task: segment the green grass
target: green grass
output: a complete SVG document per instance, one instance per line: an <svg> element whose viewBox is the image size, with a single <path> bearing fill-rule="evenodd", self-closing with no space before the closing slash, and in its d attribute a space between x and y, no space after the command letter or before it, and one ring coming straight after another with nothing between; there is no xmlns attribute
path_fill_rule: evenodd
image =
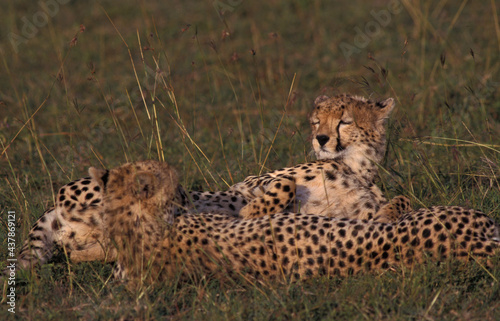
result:
<svg viewBox="0 0 500 321"><path fill-rule="evenodd" d="M500 34L498 1L401 1L401 11L347 61L339 44L355 45L356 27L363 29L375 20L369 12L386 9L386 2L342 1L219 1L235 5L220 18L210 1L163 1L158 4L142 1L73 1L59 6L57 13L31 38L23 32L24 18L31 22L41 7L33 1L7 1L0 13L0 150L0 202L1 206L0 257L5 263L7 210L17 211L16 245L19 249L30 228L46 207L50 206L59 186L85 175L89 166L112 167L134 160L165 159L180 171L185 188L209 190L223 189L248 175L312 160L307 114L316 95L348 92L374 98L394 97L398 105L389 124L389 146L379 184L389 198L402 193L412 198L414 207L454 204L480 209L500 222ZM131 294L110 277L111 266L96 262L70 266L63 262L44 266L34 274L18 272L16 317L29 319L98 318L245 320L333 319L470 320L499 320L500 312L499 264L489 274L475 264L429 264L415 269L337 279L316 279L294 284L251 284L243 280L205 279L159 285L140 294ZM9 39L9 32L26 38L15 53ZM6 302L7 287L3 287L0 318L9 317Z"/></svg>

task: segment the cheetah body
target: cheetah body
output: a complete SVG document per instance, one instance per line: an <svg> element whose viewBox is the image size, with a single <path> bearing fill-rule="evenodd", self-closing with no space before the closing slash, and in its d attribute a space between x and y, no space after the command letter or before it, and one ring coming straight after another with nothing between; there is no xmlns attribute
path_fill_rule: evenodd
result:
<svg viewBox="0 0 500 321"><path fill-rule="evenodd" d="M25 268L46 263L57 253L67 254L73 262L77 262L98 260L113 261L116 256L114 251L108 252L104 236L104 220L106 215L102 207L102 191L96 181L88 176L71 182L61 187L57 195L55 206L48 209L37 221L32 228L26 241L25 241L18 257L18 267ZM236 193L226 192L194 192L180 193L179 202L179 212L190 212L195 213L199 211L223 213L227 215L237 215L237 211L247 204L245 199Z"/></svg>
<svg viewBox="0 0 500 321"><path fill-rule="evenodd" d="M382 161L386 149L385 122L394 107L394 102L392 98L377 102L367 100L363 98L344 94L330 98L322 95L316 99L310 119L313 139L313 147L318 160L316 161L270 172L260 176L251 176L231 187L229 191L241 193L250 203L240 210L241 217L252 218L278 212L289 211L337 217L344 217L360 219L372 219L382 222L392 221L402 212L409 210L409 201L401 196L388 204L381 191L374 182L377 177L379 163Z"/></svg>
<svg viewBox="0 0 500 321"><path fill-rule="evenodd" d="M104 205L107 216L105 227L118 250L118 276L132 281L134 286L142 282L170 278L180 273L189 274L194 272L250 274L256 277L299 279L315 275L338 275L343 276L363 271L380 270L395 266L412 266L429 258L440 260L455 258L465 261L481 259L498 254L500 243L500 227L482 212L456 207L433 207L410 212L402 216L395 222L389 223L343 218L334 218L304 213L280 213L253 219L243 219L215 213L188 214L175 217L175 203L167 200L178 198L177 189L173 186L164 194L165 187L148 187L147 190L156 191L150 195L143 195L133 190L144 190L144 185L127 188L118 182L136 180L124 178L122 168L111 170L105 191ZM151 173L153 178L144 184L155 184L171 170L164 166L161 173ZM174 218L171 224L165 223L164 213ZM94 178L104 186L97 171ZM135 210L130 204L140 204ZM142 166L138 164L125 166Z"/></svg>

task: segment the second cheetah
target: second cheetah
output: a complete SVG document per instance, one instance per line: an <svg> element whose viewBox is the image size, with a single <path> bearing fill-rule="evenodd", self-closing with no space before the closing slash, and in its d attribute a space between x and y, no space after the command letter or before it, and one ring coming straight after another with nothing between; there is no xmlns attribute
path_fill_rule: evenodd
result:
<svg viewBox="0 0 500 321"><path fill-rule="evenodd" d="M429 257L438 260L454 258L465 261L490 258L498 254L500 247L500 227L482 212L456 207L433 207L408 213L392 223L385 223L345 218L341 219L301 213L281 213L254 219L242 219L214 213L191 214L175 216L177 200L180 196L177 175L166 163L158 163L145 169L144 163L138 162L107 171L91 168L90 173L104 192L103 206L107 214L105 228L118 253L116 276L129 280L132 287L157 280L167 279L180 273L189 273L200 270L206 273L228 272L266 278L300 279L316 275L337 275L344 276L364 271L386 269L393 266L411 266Z"/></svg>

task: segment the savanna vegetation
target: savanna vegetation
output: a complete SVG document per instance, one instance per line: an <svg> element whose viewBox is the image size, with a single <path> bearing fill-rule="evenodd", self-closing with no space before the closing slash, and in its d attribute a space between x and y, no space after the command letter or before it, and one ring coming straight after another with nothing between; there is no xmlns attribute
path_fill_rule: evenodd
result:
<svg viewBox="0 0 500 321"><path fill-rule="evenodd" d="M398 104L388 124L388 152L382 165L379 185L389 199L400 194L410 197L414 208L435 205L459 205L479 209L500 223L500 1L451 0L335 1L304 0L126 1L93 0L87 1L45 0L40 2L7 0L0 11L0 205L0 267L6 267L8 251L7 211L16 211L16 247L18 251L32 224L53 202L59 186L86 175L89 166L110 168L131 161L149 159L167 160L181 172L183 185L190 190L220 190L253 174L312 160L308 115L314 98L322 94L333 95L345 92L375 99L393 97ZM62 254L59 261L31 271L17 271L15 316L8 312L9 285L3 282L0 318L43 319L81 319L266 320L500 320L500 265L488 271L476 264L444 263L345 278L319 278L297 283L253 283L238 278L218 279L203 275L190 281L172 280L132 294L111 276L112 265L95 262L71 265Z"/></svg>

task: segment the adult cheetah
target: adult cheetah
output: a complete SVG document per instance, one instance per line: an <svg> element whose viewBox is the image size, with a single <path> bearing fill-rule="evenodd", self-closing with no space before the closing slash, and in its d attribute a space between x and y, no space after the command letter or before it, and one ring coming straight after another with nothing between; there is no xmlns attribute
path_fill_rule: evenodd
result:
<svg viewBox="0 0 500 321"><path fill-rule="evenodd" d="M371 101L361 97L343 94L331 98L324 96L316 97L310 118L313 139L312 144L318 160L313 162L273 171L260 176L251 176L233 186L228 190L242 194L250 203L240 210L240 215L246 218L252 218L283 211L298 211L302 213L315 214L333 217L344 217L360 219L371 219L383 222L393 221L403 212L411 210L408 198L398 196L388 204L381 191L374 183L378 173L378 167L384 156L386 149L386 133L385 124L395 104L392 98L380 101Z"/></svg>
<svg viewBox="0 0 500 321"><path fill-rule="evenodd" d="M56 252L64 252L68 254L72 262L92 261L97 260L114 261L116 257L115 251L109 251L105 244L103 221L106 215L102 207L102 190L98 183L90 176L70 182L62 187L57 194L55 206L46 210L33 226L17 258L17 266L22 269L44 264L50 260ZM196 213L200 211L205 212L215 211L220 214L237 215L237 210L243 207L247 203L244 198L232 192L194 192L185 193L182 189L179 193L178 205L177 209L179 214L185 212Z"/></svg>
<svg viewBox="0 0 500 321"><path fill-rule="evenodd" d="M316 275L337 275L344 276L364 271L386 269L393 266L411 266L428 258L439 260L454 258L465 261L488 258L498 254L500 247L500 227L483 213L458 207L438 206L411 212L391 223L342 218L336 218L300 213L283 213L252 219L243 219L215 213L188 214L176 216L178 199L182 197L175 172L165 163L138 162L107 171L90 168L90 174L104 191L105 228L118 253L116 276L128 279L132 287L160 279L167 279L180 273L188 274L199 270L205 273L227 272L269 278L300 279Z"/></svg>

